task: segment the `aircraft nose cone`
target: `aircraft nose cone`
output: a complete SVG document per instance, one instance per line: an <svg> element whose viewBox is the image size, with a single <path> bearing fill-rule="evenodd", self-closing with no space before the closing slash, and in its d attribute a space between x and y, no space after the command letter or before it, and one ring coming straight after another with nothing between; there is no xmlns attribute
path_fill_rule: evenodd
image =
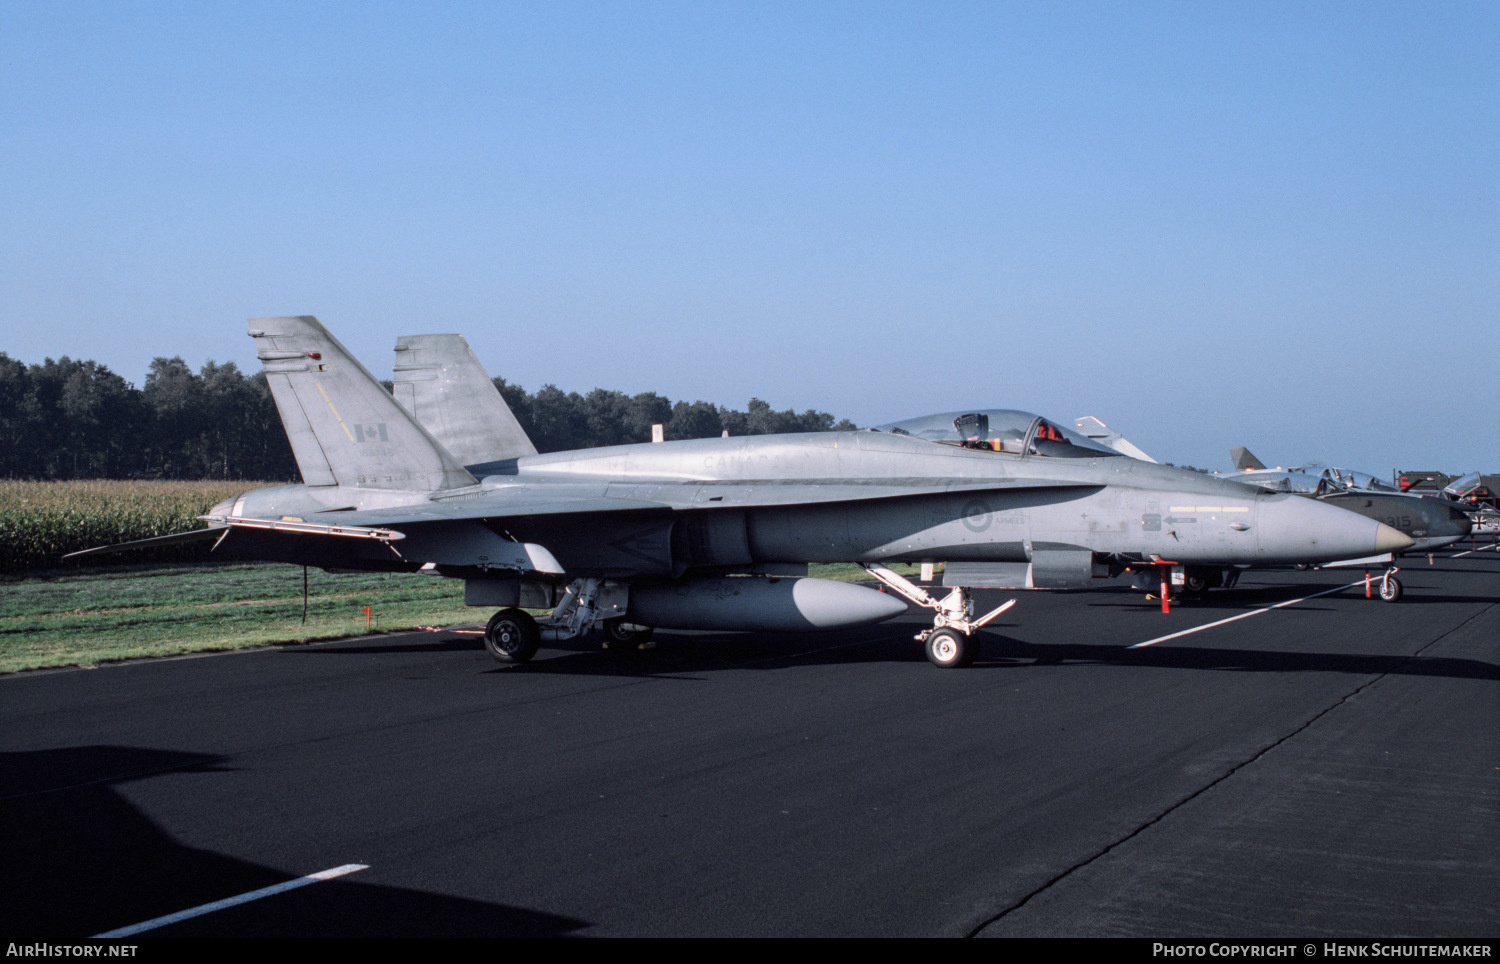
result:
<svg viewBox="0 0 1500 964"><path fill-rule="evenodd" d="M1469 516L1461 510L1453 506L1444 505L1448 515L1448 531L1456 532L1459 536L1468 535L1472 532L1473 524Z"/></svg>
<svg viewBox="0 0 1500 964"><path fill-rule="evenodd" d="M1414 541L1411 537L1388 525L1380 522L1377 529L1375 541L1375 553L1380 553L1401 551L1414 545Z"/></svg>
<svg viewBox="0 0 1500 964"><path fill-rule="evenodd" d="M1370 555L1403 550L1414 544L1414 539L1394 528L1363 515L1319 500L1294 495L1269 493L1259 497L1260 560L1271 563L1319 563L1360 558Z"/></svg>

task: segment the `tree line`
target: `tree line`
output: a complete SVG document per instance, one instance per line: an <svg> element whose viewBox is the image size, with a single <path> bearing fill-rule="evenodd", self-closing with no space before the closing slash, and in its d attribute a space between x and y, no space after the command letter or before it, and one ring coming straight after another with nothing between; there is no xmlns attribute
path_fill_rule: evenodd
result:
<svg viewBox="0 0 1500 964"><path fill-rule="evenodd" d="M298 480L299 476L263 372L245 376L234 363L208 362L196 373L179 357L154 359L141 389L96 362L62 358L28 366L0 351L0 477L23 479L137 478ZM741 412L703 401L675 402L652 391L632 396L600 388L583 395L548 384L533 394L496 377L496 386L539 451L548 452L651 440L651 425L663 423L667 439L854 429L853 423L816 410L778 412L756 397Z"/></svg>

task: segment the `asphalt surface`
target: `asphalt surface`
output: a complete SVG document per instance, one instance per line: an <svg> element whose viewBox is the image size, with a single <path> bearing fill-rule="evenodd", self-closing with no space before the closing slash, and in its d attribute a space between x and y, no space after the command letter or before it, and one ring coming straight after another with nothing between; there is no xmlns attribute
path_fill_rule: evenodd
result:
<svg viewBox="0 0 1500 964"><path fill-rule="evenodd" d="M313 646L0 678L1 938L22 941L86 937L352 863L368 869L150 930L144 936L721 935L1007 935L1500 937L1500 552L1407 563L1404 600L1388 605L1351 588L1135 650L1127 646L1342 586L1357 572L1247 574L1238 590L1163 613L1131 591L1030 593L986 631L984 657L965 671L932 668L912 639L917 616L857 631L797 636L662 633L656 651L626 654L546 647L531 665L500 667L472 635L407 633Z"/></svg>

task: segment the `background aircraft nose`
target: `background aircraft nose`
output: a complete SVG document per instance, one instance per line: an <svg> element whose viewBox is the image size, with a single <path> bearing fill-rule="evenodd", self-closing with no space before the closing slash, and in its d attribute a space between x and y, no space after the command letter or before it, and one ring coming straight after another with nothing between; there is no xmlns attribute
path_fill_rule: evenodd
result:
<svg viewBox="0 0 1500 964"><path fill-rule="evenodd" d="M1383 523L1377 523L1378 527L1375 539L1375 554L1400 551L1414 545L1414 540L1410 537L1396 529Z"/></svg>
<svg viewBox="0 0 1500 964"><path fill-rule="evenodd" d="M1472 521L1468 515L1455 505L1444 503L1433 502L1446 512L1446 519L1438 525L1433 526L1434 530L1441 527L1442 533L1433 532L1435 534L1455 534L1460 536L1469 535L1473 527Z"/></svg>

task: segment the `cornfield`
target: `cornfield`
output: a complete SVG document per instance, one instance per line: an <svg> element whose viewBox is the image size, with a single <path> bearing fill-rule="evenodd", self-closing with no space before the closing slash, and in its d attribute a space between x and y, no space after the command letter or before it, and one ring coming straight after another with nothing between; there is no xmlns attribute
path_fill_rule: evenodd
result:
<svg viewBox="0 0 1500 964"><path fill-rule="evenodd" d="M225 498L268 483L233 481L134 481L88 480L51 482L0 480L0 574L62 567L61 555L78 550L180 532L204 526L197 517ZM79 560L77 564L86 565L104 562L152 562L185 561L207 558L207 546L196 544Z"/></svg>

